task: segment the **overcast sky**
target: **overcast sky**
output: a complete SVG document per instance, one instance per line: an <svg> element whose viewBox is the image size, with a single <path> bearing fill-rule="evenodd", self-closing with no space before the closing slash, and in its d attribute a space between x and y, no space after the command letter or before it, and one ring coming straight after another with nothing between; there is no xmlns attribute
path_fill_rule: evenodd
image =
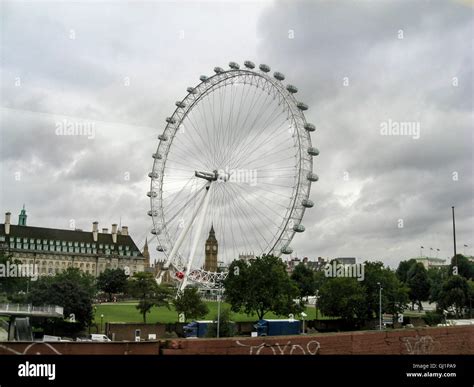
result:
<svg viewBox="0 0 474 387"><path fill-rule="evenodd" d="M452 255L451 206L456 206L458 250L473 254L474 237L473 120L473 10L468 1L388 1L142 2L63 3L62 2L1 2L1 60L0 209L12 212L15 223L21 207L25 202L30 226L91 229L93 220L110 229L112 222L128 225L135 242L141 247L150 228L147 176L165 119L174 109L174 102L184 97L187 86L198 84L200 74L210 74L215 66L227 67L228 61L266 63L285 74L288 81L299 88L298 98L309 105L306 118L318 127L311 140L321 152L313 167L321 180L313 185L311 198L316 204L302 220L307 232L295 237L292 246L297 256L322 257L354 256L363 259L380 260L391 265L419 254L421 244L427 253L438 248L442 259ZM69 123L83 123L93 128L93 136L59 136L56 129ZM412 122L416 131L404 136L381 130Z"/></svg>

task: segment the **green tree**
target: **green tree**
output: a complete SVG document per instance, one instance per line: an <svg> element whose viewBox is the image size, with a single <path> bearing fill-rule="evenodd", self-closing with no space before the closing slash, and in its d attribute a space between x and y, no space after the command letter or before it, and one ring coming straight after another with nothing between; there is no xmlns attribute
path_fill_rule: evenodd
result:
<svg viewBox="0 0 474 387"><path fill-rule="evenodd" d="M395 272L388 268L384 267L383 262L372 262L366 261L364 264L364 279L361 283L366 295L366 315L369 319L373 318L379 314L379 284L383 288L382 295L382 311L386 313L395 314L401 313L405 308L409 300L408 295L408 289L399 279Z"/></svg>
<svg viewBox="0 0 474 387"><path fill-rule="evenodd" d="M226 308L221 311L220 315L219 324L219 337L230 337L234 336L235 332L235 324L231 320L231 313L230 309ZM217 320L218 318L216 314L212 324L209 324L207 333L205 337L217 337Z"/></svg>
<svg viewBox="0 0 474 387"><path fill-rule="evenodd" d="M355 278L341 277L336 277L326 281L319 292L320 298L318 304L323 314L329 316L339 317L345 320L353 322L358 320L362 320L366 318L366 295L363 288Z"/></svg>
<svg viewBox="0 0 474 387"><path fill-rule="evenodd" d="M182 292L180 291L174 302L175 309L178 314L178 318L182 313L184 316L184 320L202 318L209 313L209 309L206 304L201 298L197 288L190 287L186 287Z"/></svg>
<svg viewBox="0 0 474 387"><path fill-rule="evenodd" d="M295 282L299 290L299 294L301 298L314 295L316 290L316 283L315 279L314 272L310 269L303 263L299 263L294 269L291 275L291 279Z"/></svg>
<svg viewBox="0 0 474 387"><path fill-rule="evenodd" d="M408 272L407 277L407 284L409 287L409 294L412 304L413 308L416 302L422 311L422 306L421 302L429 300L430 292L430 285L428 277L427 271L422 263L417 263L412 266Z"/></svg>
<svg viewBox="0 0 474 387"><path fill-rule="evenodd" d="M72 314L74 314L76 321L80 323L80 328L91 324L93 316L92 300L95 288L89 274L83 273L78 268L68 268L67 270L53 277L47 276L41 277L36 281L31 283L31 288L28 297L28 301L37 306L44 305L56 305L64 307L64 314L67 318Z"/></svg>
<svg viewBox="0 0 474 387"><path fill-rule="evenodd" d="M457 274L467 279L474 279L474 263L468 260L468 258L461 254L458 254L451 259L450 270L451 275L455 273L454 266L457 266Z"/></svg>
<svg viewBox="0 0 474 387"><path fill-rule="evenodd" d="M286 271L286 267L280 258L270 255L264 255L253 260L248 264L239 260L234 261L230 266L228 275L224 283L226 301L231 304L231 310L234 312L242 311L247 314L256 313L259 319L263 319L264 315L271 311L278 315L287 315L291 313L297 314L303 310L302 306L294 301L298 297L299 291L295 283L291 280Z"/></svg>
<svg viewBox="0 0 474 387"><path fill-rule="evenodd" d="M97 283L97 288L106 293L110 302L114 293L121 293L125 291L127 286L127 280L128 278L123 269L118 268L116 269L107 269L98 276Z"/></svg>
<svg viewBox="0 0 474 387"><path fill-rule="evenodd" d="M462 309L468 304L469 298L469 286L467 280L463 277L459 275L455 275L447 278L443 284L442 290L441 290L439 298L438 306L443 309L447 309L454 306L456 317L462 317Z"/></svg>
<svg viewBox="0 0 474 387"><path fill-rule="evenodd" d="M415 259L411 259L409 260L405 260L400 262L398 267L396 271L397 278L403 283L407 283L408 279L408 273L412 266L416 264L417 263Z"/></svg>
<svg viewBox="0 0 474 387"><path fill-rule="evenodd" d="M469 317L472 318L472 306L474 303L474 282L473 280L469 280L468 283L468 299L469 313Z"/></svg>
<svg viewBox="0 0 474 387"><path fill-rule="evenodd" d="M159 307L161 306L165 306L169 308L169 299L171 296L171 290L163 285L158 285L152 273L148 272L138 272L128 280L128 292L134 297L138 298L139 302L136 307L142 315L144 323L146 323L146 315L151 312L151 309L155 306Z"/></svg>
<svg viewBox="0 0 474 387"><path fill-rule="evenodd" d="M428 268L427 273L430 287L429 302L438 302L444 281L448 277L449 273L449 267L435 267L433 268Z"/></svg>
<svg viewBox="0 0 474 387"><path fill-rule="evenodd" d="M10 300L17 297L19 292L23 292L27 290L27 282L30 280L26 277L14 276L9 276L9 273L4 272L0 277L0 293L2 293ZM7 255L3 253L0 253L0 265L2 265L2 271L4 267L6 271L9 263L10 265L14 264L16 265L21 264L21 261L13 259L10 255Z"/></svg>

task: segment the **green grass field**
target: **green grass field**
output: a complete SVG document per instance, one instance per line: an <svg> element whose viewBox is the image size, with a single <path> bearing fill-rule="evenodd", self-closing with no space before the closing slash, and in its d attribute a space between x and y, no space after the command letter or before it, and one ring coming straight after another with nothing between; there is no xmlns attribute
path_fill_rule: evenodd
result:
<svg viewBox="0 0 474 387"><path fill-rule="evenodd" d="M143 322L142 316L136 308L137 302L124 302L126 303L104 304L99 304L95 306L95 323L101 324L101 316L103 313L103 323L110 322ZM178 321L178 315L172 306L170 309L164 307L156 308L155 306L147 316L147 323L173 323ZM256 315L249 316L239 313L232 313L232 321L243 322L247 321L251 322L259 320ZM206 302L209 309L209 314L202 319L213 320L217 314L217 302ZM315 319L315 311L314 307L306 307L307 319ZM264 318L289 318L286 316L277 316L271 313L267 313ZM231 308L227 303L222 303L220 308ZM321 313L318 317L321 318Z"/></svg>

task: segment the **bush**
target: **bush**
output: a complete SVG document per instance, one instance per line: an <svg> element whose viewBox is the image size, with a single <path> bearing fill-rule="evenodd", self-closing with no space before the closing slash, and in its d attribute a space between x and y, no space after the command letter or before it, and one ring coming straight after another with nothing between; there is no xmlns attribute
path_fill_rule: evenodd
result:
<svg viewBox="0 0 474 387"><path fill-rule="evenodd" d="M438 324L442 323L444 320L444 316L438 312L434 311L433 312L429 311L431 312L426 312L424 317L423 318L423 319L426 323L427 324L431 326L435 326Z"/></svg>
<svg viewBox="0 0 474 387"><path fill-rule="evenodd" d="M231 313L229 309L222 309L220 316L219 337L231 337L235 335L235 323L230 320ZM214 324L209 324L208 329L206 336L211 338L213 337L217 337L217 314L214 319Z"/></svg>

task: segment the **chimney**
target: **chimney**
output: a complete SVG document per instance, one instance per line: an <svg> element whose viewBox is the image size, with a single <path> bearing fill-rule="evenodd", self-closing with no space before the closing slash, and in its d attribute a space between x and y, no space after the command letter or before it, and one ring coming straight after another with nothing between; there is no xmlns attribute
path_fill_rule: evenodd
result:
<svg viewBox="0 0 474 387"><path fill-rule="evenodd" d="M122 235L127 236L128 236L128 226L122 226Z"/></svg>
<svg viewBox="0 0 474 387"><path fill-rule="evenodd" d="M5 215L5 234L8 235L10 234L10 224L11 214L10 212L6 212Z"/></svg>
<svg viewBox="0 0 474 387"><path fill-rule="evenodd" d="M112 239L114 244L117 243L117 224L112 224Z"/></svg>
<svg viewBox="0 0 474 387"><path fill-rule="evenodd" d="M94 242L97 242L98 240L98 222L96 221L94 222L93 223L93 238Z"/></svg>
<svg viewBox="0 0 474 387"><path fill-rule="evenodd" d="M108 232L108 228L103 228L102 231L103 234L107 234Z"/></svg>

